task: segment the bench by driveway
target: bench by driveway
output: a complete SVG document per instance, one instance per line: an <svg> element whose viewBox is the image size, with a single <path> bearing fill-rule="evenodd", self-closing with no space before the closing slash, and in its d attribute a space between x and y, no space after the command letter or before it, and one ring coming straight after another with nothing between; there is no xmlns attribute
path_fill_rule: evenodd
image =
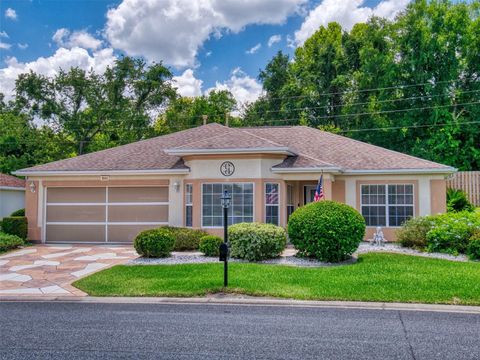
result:
<svg viewBox="0 0 480 360"><path fill-rule="evenodd" d="M19 295L41 296L46 295L86 296L86 294L70 284L75 280L111 266L124 263L138 256L132 246L87 246L65 245L50 246L46 245L37 245L28 247L0 256L0 296Z"/></svg>

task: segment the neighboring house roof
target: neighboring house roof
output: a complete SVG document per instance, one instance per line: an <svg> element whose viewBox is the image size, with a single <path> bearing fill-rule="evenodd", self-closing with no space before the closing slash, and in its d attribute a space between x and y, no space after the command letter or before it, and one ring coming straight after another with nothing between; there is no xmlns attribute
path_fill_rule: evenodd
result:
<svg viewBox="0 0 480 360"><path fill-rule="evenodd" d="M1 173L0 174L0 188L21 188L25 189L25 180L9 175Z"/></svg>
<svg viewBox="0 0 480 360"><path fill-rule="evenodd" d="M254 152L283 153L288 155L284 161L273 168L277 172L318 170L322 169L343 172L388 172L409 171L446 173L455 171L454 168L397 152L305 126L238 128L230 128L216 123L212 123L194 128L105 150L21 170L17 174L31 175L36 173L57 172L166 172L185 172L189 170L185 165L181 157L189 154L212 153Z"/></svg>

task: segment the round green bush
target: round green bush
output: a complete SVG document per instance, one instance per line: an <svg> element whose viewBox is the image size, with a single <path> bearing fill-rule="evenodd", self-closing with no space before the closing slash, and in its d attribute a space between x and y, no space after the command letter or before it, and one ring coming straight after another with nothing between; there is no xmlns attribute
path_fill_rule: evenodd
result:
<svg viewBox="0 0 480 360"><path fill-rule="evenodd" d="M189 228L177 227L166 226L162 228L164 228L171 232L175 240L174 250L177 251L195 250L199 249L199 244L201 238L208 235L208 233L202 230Z"/></svg>
<svg viewBox="0 0 480 360"><path fill-rule="evenodd" d="M289 239L298 251L300 256L312 257L322 261L337 262L348 259L354 251L356 251L365 234L366 225L364 219L360 213L348 205L332 201L321 201L308 204L295 210L290 217L288 223L288 229Z"/></svg>
<svg viewBox="0 0 480 360"><path fill-rule="evenodd" d="M212 235L208 235L206 236L205 236L200 239L199 250L201 252L206 256L212 256L210 257L219 256L219 247L220 245L223 241L220 237Z"/></svg>
<svg viewBox="0 0 480 360"><path fill-rule="evenodd" d="M480 230L477 230L471 237L469 241L469 243L467 247L467 254L471 260L480 260Z"/></svg>
<svg viewBox="0 0 480 360"><path fill-rule="evenodd" d="M134 247L138 254L145 257L168 257L173 249L174 248L175 240L171 232L166 229L158 228L143 231L136 236L134 243Z"/></svg>
<svg viewBox="0 0 480 360"><path fill-rule="evenodd" d="M236 258L245 259L249 261L258 261L278 257L286 247L286 233L283 228L272 224L254 223L240 223L232 225L228 228L228 237L231 248L231 257Z"/></svg>
<svg viewBox="0 0 480 360"><path fill-rule="evenodd" d="M403 247L416 248L414 249L424 250L427 245L427 233L431 230L434 225L433 219L429 215L424 217L419 217L408 219L398 231L397 229L397 240Z"/></svg>
<svg viewBox="0 0 480 360"><path fill-rule="evenodd" d="M14 249L20 246L24 245L24 240L19 237L15 235L8 234L1 232L0 233L0 253L3 252L13 249Z"/></svg>

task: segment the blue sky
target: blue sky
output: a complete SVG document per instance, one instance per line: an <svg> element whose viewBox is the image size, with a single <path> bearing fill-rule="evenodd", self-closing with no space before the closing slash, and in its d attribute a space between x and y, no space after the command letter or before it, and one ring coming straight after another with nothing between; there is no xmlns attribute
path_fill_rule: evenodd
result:
<svg viewBox="0 0 480 360"><path fill-rule="evenodd" d="M212 88L225 88L231 90L239 102L253 101L262 88L256 79L259 72L279 49L289 54L320 26L332 21L338 21L347 29L357 22L364 21L373 14L392 17L406 6L409 0L319 0L212 0L200 2L193 0L160 0L156 1L115 0L0 0L0 91L8 94L17 75L30 69L52 76L61 67L79 66L86 68L92 67L100 72L118 56L124 54L143 57L148 61L164 61L172 70L181 93L188 96L199 95Z"/></svg>

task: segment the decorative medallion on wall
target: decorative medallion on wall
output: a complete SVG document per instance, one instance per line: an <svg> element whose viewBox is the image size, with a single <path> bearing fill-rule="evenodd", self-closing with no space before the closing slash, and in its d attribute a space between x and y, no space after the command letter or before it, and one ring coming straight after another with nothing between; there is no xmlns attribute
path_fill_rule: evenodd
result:
<svg viewBox="0 0 480 360"><path fill-rule="evenodd" d="M235 167L233 163L229 161L226 161L222 163L220 167L221 174L225 176L229 176L233 175L234 171L235 171Z"/></svg>

